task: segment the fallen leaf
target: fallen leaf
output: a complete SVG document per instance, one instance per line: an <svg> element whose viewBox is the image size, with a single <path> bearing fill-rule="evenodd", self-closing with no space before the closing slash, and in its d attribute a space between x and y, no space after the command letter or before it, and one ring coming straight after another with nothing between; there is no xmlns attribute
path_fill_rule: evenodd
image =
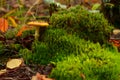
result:
<svg viewBox="0 0 120 80"><path fill-rule="evenodd" d="M18 32L16 36L17 36L17 37L22 35L22 32L28 30L32 30L33 28L34 27L23 26Z"/></svg>
<svg viewBox="0 0 120 80"><path fill-rule="evenodd" d="M7 18L11 21L13 27L17 27L17 23L15 22L14 18L10 17Z"/></svg>
<svg viewBox="0 0 120 80"><path fill-rule="evenodd" d="M84 80L85 80L86 77L85 76L82 72L80 75L80 77Z"/></svg>
<svg viewBox="0 0 120 80"><path fill-rule="evenodd" d="M41 75L40 73L36 73L36 76L37 80L53 80L55 79L47 78L46 79L46 75Z"/></svg>
<svg viewBox="0 0 120 80"><path fill-rule="evenodd" d="M5 32L8 30L8 21L4 18L0 18L0 31Z"/></svg>
<svg viewBox="0 0 120 80"><path fill-rule="evenodd" d="M113 44L115 46L119 48L120 46L120 40L110 39L109 42Z"/></svg>
<svg viewBox="0 0 120 80"><path fill-rule="evenodd" d="M32 76L32 79L30 80L38 80L36 76Z"/></svg>

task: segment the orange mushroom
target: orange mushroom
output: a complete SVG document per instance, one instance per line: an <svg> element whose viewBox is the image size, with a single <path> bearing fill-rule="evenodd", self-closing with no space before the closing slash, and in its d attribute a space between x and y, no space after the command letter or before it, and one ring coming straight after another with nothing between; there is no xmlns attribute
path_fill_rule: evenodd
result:
<svg viewBox="0 0 120 80"><path fill-rule="evenodd" d="M36 27L35 28L35 40L38 40L40 35L39 32L41 27L48 27L50 25L46 22L38 22L34 21L36 22L32 22L26 23L30 26Z"/></svg>

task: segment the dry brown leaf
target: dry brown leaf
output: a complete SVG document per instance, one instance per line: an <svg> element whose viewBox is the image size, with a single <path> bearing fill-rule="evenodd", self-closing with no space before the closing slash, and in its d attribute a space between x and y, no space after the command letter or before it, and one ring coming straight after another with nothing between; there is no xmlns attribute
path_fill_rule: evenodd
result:
<svg viewBox="0 0 120 80"><path fill-rule="evenodd" d="M47 78L46 79L46 75L41 75L40 73L36 73L36 76L34 76L33 75L32 80L53 80L55 79Z"/></svg>
<svg viewBox="0 0 120 80"><path fill-rule="evenodd" d="M36 76L32 76L32 79L30 80L38 80Z"/></svg>
<svg viewBox="0 0 120 80"><path fill-rule="evenodd" d="M80 76L83 80L87 79L86 78L84 74L82 73L81 72Z"/></svg>

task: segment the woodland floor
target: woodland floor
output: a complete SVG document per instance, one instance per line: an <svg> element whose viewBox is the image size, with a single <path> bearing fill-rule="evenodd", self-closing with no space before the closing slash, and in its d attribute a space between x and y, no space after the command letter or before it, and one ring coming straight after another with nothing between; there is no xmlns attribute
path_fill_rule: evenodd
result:
<svg viewBox="0 0 120 80"><path fill-rule="evenodd" d="M11 70L8 69L7 72L1 75L0 76L0 80L30 80L33 78L31 77L37 74L35 73L39 73L43 75L46 75L46 78L48 74L49 75L53 67L54 69L55 66L51 64L47 64L49 65L44 66L46 65L25 65L15 69Z"/></svg>
<svg viewBox="0 0 120 80"><path fill-rule="evenodd" d="M43 75L47 75L46 76L50 74L52 69L56 66L52 65L54 64L42 65L28 64L30 65L25 65L12 70L7 69L7 72L1 75L0 76L0 80L31 80L32 76L36 75L36 73L39 73ZM6 65L5 65L7 61L11 58L15 58L14 57L16 58L16 56L11 56L10 54L8 57L5 55L3 55L1 56L0 57L0 70L6 68ZM28 40L30 44L33 40L31 40L31 36L29 40L28 36L26 39L20 39L19 41L15 40L12 40L13 43L17 41L18 43L20 41L26 48L26 44L28 44ZM120 40L116 40L118 41L115 40L113 40L111 41L115 43L116 41L116 44L119 44L120 42ZM4 38L0 37L0 41L4 41ZM15 54L12 55L16 54L16 52L10 52ZM0 14L1 17L3 14ZM119 46L120 48L120 45L118 45ZM42 80L44 79L39 79Z"/></svg>

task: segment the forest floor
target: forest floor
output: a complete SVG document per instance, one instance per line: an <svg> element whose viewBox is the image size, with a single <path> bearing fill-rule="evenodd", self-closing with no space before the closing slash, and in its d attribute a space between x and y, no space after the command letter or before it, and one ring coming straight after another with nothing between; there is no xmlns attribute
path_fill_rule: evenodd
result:
<svg viewBox="0 0 120 80"><path fill-rule="evenodd" d="M0 72L0 80L36 80L38 79L33 79L31 78L37 74L41 74L39 75L47 77L51 72L51 71L55 66L53 64L49 64L45 66L46 65L36 65L32 64L26 65L24 63L24 65L14 69L9 69L5 68L7 69L2 69ZM42 79L42 78L39 80L49 80L46 78ZM1 74L2 71L6 73Z"/></svg>

